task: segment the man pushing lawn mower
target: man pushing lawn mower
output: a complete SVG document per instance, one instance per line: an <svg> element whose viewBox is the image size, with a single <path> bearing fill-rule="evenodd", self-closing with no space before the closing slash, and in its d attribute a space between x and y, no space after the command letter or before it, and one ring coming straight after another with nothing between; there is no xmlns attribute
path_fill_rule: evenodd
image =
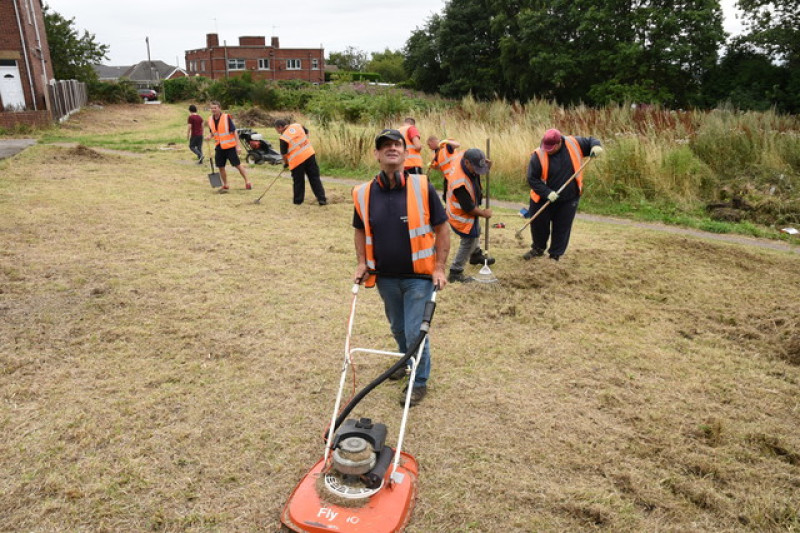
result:
<svg viewBox="0 0 800 533"><path fill-rule="evenodd" d="M577 210L583 182L582 173L586 163L582 163L583 158L588 156L595 157L603 152L600 141L591 137L563 136L558 129L550 129L545 132L540 147L535 150L531 157L527 173L527 179L531 188L529 213L536 213L531 224L532 248L522 256L526 260L541 256L548 250L550 259L558 261L567 249L572 225ZM550 239L549 251L546 247Z"/></svg>
<svg viewBox="0 0 800 533"><path fill-rule="evenodd" d="M408 152L403 134L396 130L386 129L376 137L374 154L382 169L374 179L353 189L354 211L353 222L355 247L358 263L354 277L355 283L371 287L377 285L393 335L401 352L405 353L414 342L420 330L426 303L430 300L434 288L442 289L447 283L444 271L450 246L450 240L446 214L436 190L425 175L408 173L403 167ZM429 342L426 338L415 380L412 384L411 405L417 405L427 393L427 383L431 367ZM401 367L391 378L402 379L406 372ZM406 402L403 394L401 403Z"/></svg>

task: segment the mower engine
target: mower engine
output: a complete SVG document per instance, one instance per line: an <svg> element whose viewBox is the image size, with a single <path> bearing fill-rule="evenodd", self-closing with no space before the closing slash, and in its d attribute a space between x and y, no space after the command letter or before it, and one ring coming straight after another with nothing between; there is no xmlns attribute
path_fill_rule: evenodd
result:
<svg viewBox="0 0 800 533"><path fill-rule="evenodd" d="M362 418L358 421L350 419L345 421L334 436L332 448L332 467L325 476L325 484L327 489L338 496L348 499L353 499L369 497L382 487L384 476L391 462L394 453L393 449L385 445L387 430L385 425L373 422L368 418Z"/></svg>

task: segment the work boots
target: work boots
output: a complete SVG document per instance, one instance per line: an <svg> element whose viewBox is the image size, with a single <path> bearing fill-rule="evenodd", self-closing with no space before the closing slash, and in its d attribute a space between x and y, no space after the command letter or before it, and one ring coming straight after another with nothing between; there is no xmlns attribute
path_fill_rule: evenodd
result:
<svg viewBox="0 0 800 533"><path fill-rule="evenodd" d="M526 260L530 260L536 257L540 257L544 255L544 250L534 247L533 247L521 257Z"/></svg>
<svg viewBox="0 0 800 533"><path fill-rule="evenodd" d="M463 270L455 270L451 269L447 279L449 283L461 282L462 283L468 283L473 281L473 278L465 276L464 277Z"/></svg>
<svg viewBox="0 0 800 533"><path fill-rule="evenodd" d="M491 257L486 254L478 247L471 255L469 261L470 265L483 265L485 264L492 265L495 263L495 259Z"/></svg>

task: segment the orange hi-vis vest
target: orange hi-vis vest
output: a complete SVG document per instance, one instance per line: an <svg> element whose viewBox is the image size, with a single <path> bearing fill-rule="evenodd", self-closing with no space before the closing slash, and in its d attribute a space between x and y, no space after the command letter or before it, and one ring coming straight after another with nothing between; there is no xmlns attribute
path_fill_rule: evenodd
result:
<svg viewBox="0 0 800 533"><path fill-rule="evenodd" d="M404 168L421 167L423 166L423 162L420 150L414 149L412 139L409 138L408 133L410 126L406 125L398 129L403 135L405 139L408 152L408 154L405 159Z"/></svg>
<svg viewBox="0 0 800 533"><path fill-rule="evenodd" d="M468 213L461 207L454 192L456 188L463 186L469 194L474 205L476 201L476 197L472 181L466 174L461 166L464 152L460 152L451 156L454 158L453 171L447 179L446 206L447 215L451 226L457 231L464 234L469 234L476 220L475 216Z"/></svg>
<svg viewBox="0 0 800 533"><path fill-rule="evenodd" d="M288 143L288 151L286 155L288 165L290 169L294 169L315 154L315 152L301 124L289 124L279 138Z"/></svg>
<svg viewBox="0 0 800 533"><path fill-rule="evenodd" d="M580 168L583 157L580 147L574 136L564 137L565 143L569 153L573 167L573 173ZM541 175L542 181L546 182L548 178L549 164L549 157L546 152L539 147L533 152L538 155L542 170ZM582 193L583 171L575 179L578 185L579 190L579 194ZM531 189L530 197L537 204L541 197Z"/></svg>
<svg viewBox="0 0 800 533"><path fill-rule="evenodd" d="M235 131L229 131L230 122L228 113L221 113L219 121L219 131L212 114L208 120L208 124L211 131L214 136L216 145L223 149L227 149L235 147L237 143L235 135Z"/></svg>
<svg viewBox="0 0 800 533"><path fill-rule="evenodd" d="M406 179L405 187L406 191L408 233L411 245L413 273L432 275L435 267L435 234L430 222L429 189L427 176L421 175L409 174ZM377 276L374 249L373 234L369 214L370 191L375 179L364 184L354 187L352 192L355 208L365 226L366 242L366 262L370 275L365 283L366 288L375 286Z"/></svg>
<svg viewBox="0 0 800 533"><path fill-rule="evenodd" d="M459 152L456 148L452 154L447 153L446 147L452 140L448 139L440 142L434 158L431 163L430 167L434 169L438 169L444 174L445 183L454 170L454 161Z"/></svg>

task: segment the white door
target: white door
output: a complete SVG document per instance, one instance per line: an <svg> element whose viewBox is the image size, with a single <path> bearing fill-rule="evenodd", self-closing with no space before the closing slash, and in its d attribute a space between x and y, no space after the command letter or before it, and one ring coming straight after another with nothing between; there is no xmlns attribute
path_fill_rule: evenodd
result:
<svg viewBox="0 0 800 533"><path fill-rule="evenodd" d="M12 67L7 64L0 64L0 96L3 106L8 110L21 110L25 108L25 97L18 67L14 61Z"/></svg>

